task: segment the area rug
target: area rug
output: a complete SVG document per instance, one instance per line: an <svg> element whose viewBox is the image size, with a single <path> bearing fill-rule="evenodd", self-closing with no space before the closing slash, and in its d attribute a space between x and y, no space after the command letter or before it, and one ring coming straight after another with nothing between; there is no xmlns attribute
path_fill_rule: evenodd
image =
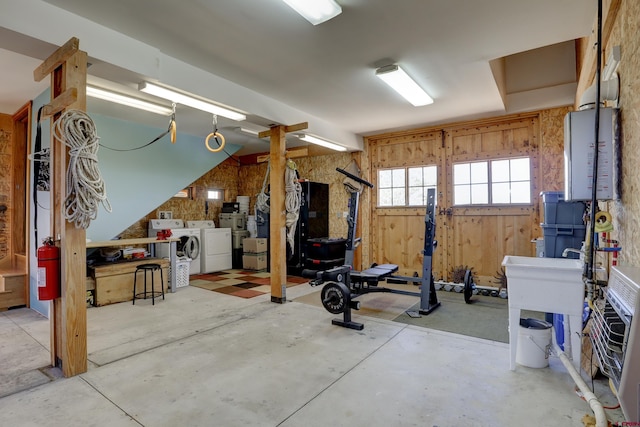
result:
<svg viewBox="0 0 640 427"><path fill-rule="evenodd" d="M270 272L261 272L246 270L235 269L214 273L195 275L190 276L190 280L189 285L229 295L245 298L251 298L269 293L271 292L270 279ZM308 283L308 279L295 276L287 276L286 288Z"/></svg>
<svg viewBox="0 0 640 427"><path fill-rule="evenodd" d="M359 315L385 319L407 324L506 343L509 341L508 324L508 300L498 297L474 295L471 304L465 304L463 293L449 292L442 290L437 292L438 301L442 304L429 314L413 317L419 310L420 306L419 297L390 293L373 293L361 295L357 298L361 303L361 309L351 313ZM320 289L317 291L295 299L295 301L316 306L322 306L320 298ZM380 286L419 292L419 288L411 285L401 285L385 283ZM544 313L523 310L520 316L544 319Z"/></svg>

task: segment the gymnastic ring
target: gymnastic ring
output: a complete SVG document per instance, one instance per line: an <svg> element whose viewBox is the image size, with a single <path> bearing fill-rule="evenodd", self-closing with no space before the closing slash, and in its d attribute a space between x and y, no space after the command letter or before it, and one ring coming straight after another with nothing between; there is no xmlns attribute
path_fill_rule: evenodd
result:
<svg viewBox="0 0 640 427"><path fill-rule="evenodd" d="M175 143L176 141L177 132L177 128L175 120L172 120L170 124L170 135L171 143Z"/></svg>
<svg viewBox="0 0 640 427"><path fill-rule="evenodd" d="M225 144L225 139L223 135L218 132L213 132L215 133L210 133L206 138L205 143L206 147L209 151L214 153L220 151L224 148ZM219 147L215 149L212 149L209 144L209 140L213 137L222 139Z"/></svg>

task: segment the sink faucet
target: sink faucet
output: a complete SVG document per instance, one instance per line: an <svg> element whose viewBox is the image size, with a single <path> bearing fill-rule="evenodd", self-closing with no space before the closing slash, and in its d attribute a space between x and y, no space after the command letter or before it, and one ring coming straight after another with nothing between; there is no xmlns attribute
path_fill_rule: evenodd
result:
<svg viewBox="0 0 640 427"><path fill-rule="evenodd" d="M576 253L580 255L580 257L584 256L584 251L577 249L571 248L567 248L563 250L562 257L567 257L570 252L572 253Z"/></svg>

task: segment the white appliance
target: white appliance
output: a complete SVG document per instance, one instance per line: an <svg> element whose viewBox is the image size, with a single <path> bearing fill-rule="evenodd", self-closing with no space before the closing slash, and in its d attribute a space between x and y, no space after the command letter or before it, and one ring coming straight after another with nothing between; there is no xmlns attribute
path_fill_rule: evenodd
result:
<svg viewBox="0 0 640 427"><path fill-rule="evenodd" d="M148 232L149 237L156 237L158 231L167 229L171 230L172 237L181 239L177 244L177 256L185 256L191 259L189 271L189 275L199 274L201 270L201 233L199 228L185 228L184 220L178 219L152 219L149 221ZM156 256L163 258L170 256L170 250L169 245L157 245Z"/></svg>
<svg viewBox="0 0 640 427"><path fill-rule="evenodd" d="M215 224L213 220L203 220L201 221L187 221L187 227L193 229L197 228L200 229L201 243L201 273L208 273L232 269L232 233L231 228L215 228Z"/></svg>

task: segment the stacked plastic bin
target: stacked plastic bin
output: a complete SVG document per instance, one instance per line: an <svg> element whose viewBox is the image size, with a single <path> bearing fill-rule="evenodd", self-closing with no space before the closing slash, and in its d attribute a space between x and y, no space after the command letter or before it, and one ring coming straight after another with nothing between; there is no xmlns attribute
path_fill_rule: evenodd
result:
<svg viewBox="0 0 640 427"><path fill-rule="evenodd" d="M541 225L544 235L544 257L561 258L564 250L568 248L580 249L586 235L586 226L584 222L584 216L586 207L585 203L580 201L574 202L564 200L564 192L541 192L544 208L544 221ZM564 328L563 315L556 313L546 313L545 319L554 325L556 343L564 351ZM569 252L566 258L579 258L581 254L574 252Z"/></svg>
<svg viewBox="0 0 640 427"><path fill-rule="evenodd" d="M585 238L586 232L586 226L583 218L586 206L584 202L578 201L565 201L563 192L556 191L554 192L542 192L541 195L543 200L544 210L544 221L541 225L544 237L544 251L545 257L558 258L562 257L563 251L568 248L580 249ZM571 252L567 254L567 258L579 258L579 253Z"/></svg>

